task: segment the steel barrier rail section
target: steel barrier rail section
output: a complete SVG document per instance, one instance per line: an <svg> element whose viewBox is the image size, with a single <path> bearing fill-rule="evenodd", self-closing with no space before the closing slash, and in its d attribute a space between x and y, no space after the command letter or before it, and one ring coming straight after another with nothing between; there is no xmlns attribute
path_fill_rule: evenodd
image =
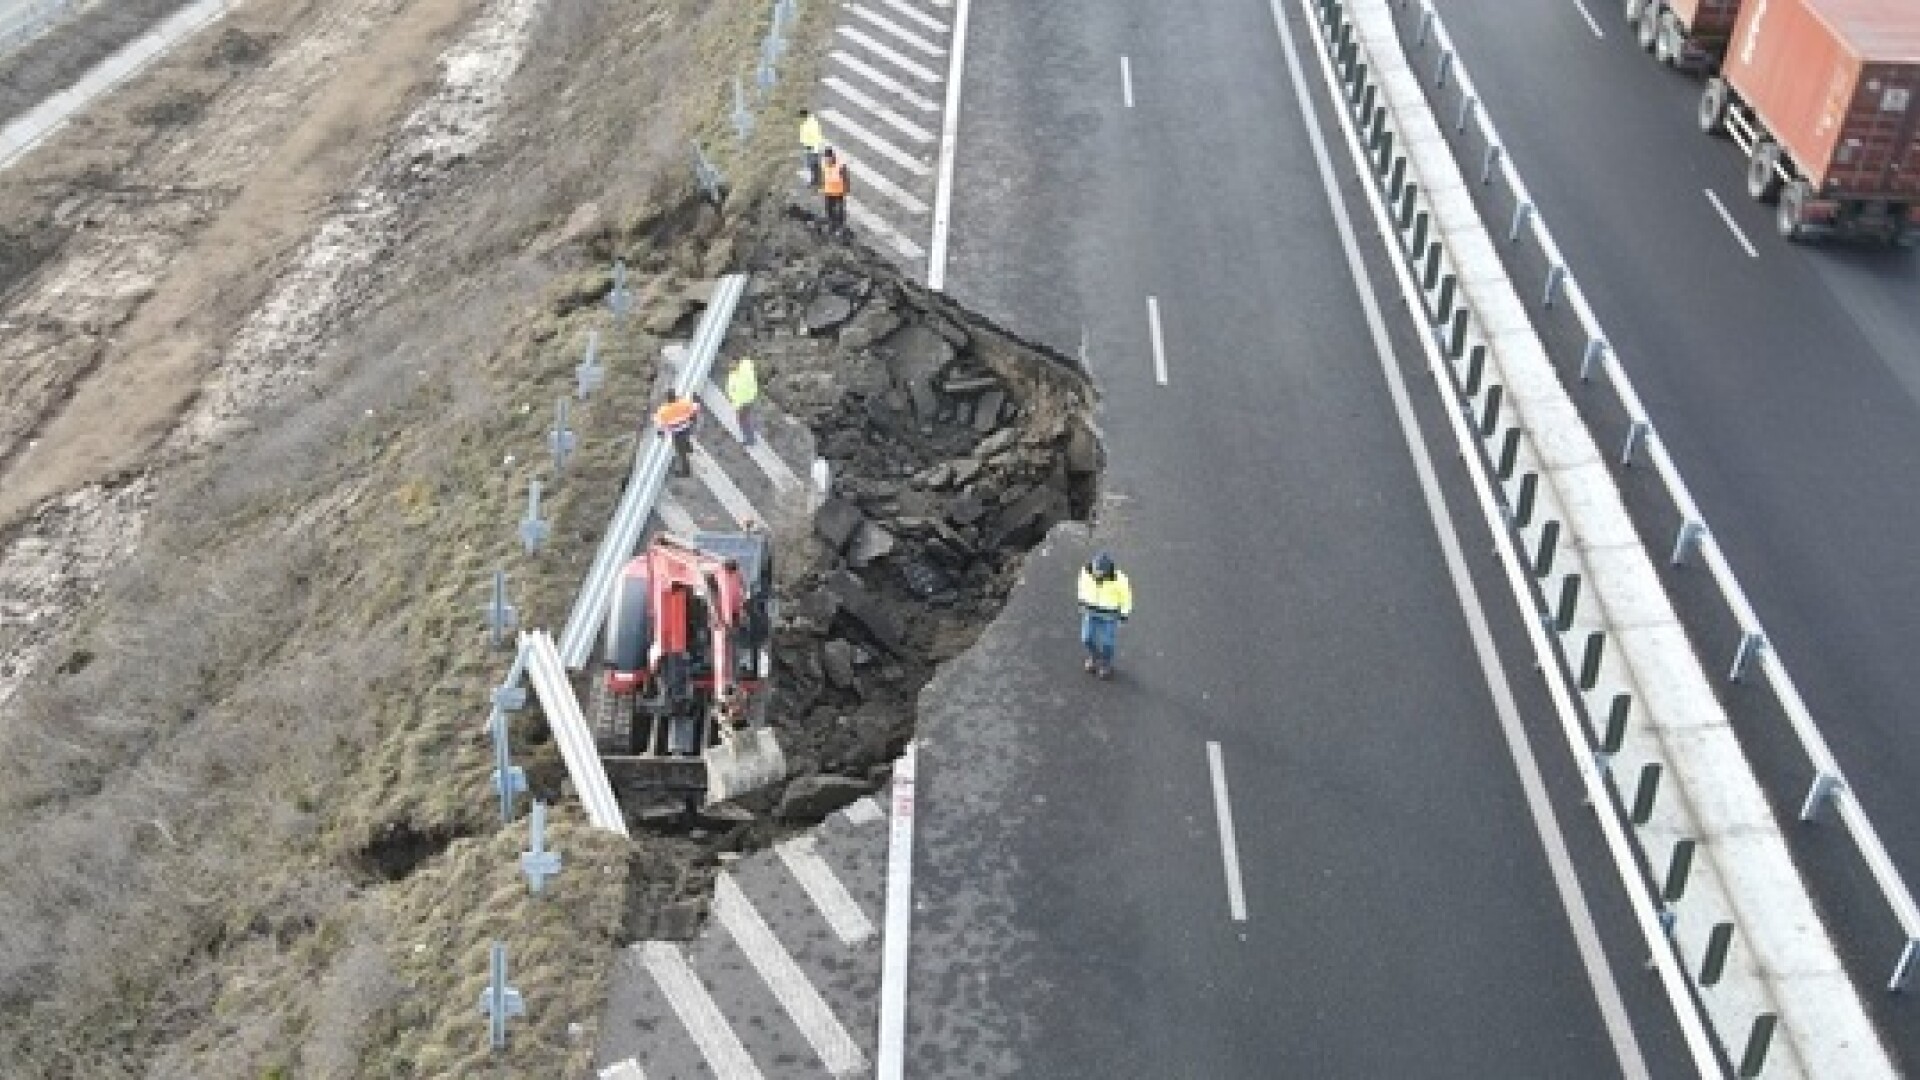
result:
<svg viewBox="0 0 1920 1080"><path fill-rule="evenodd" d="M592 826L625 836L629 834L594 741L572 689L567 671L548 631L540 630L521 633L520 647L527 660L526 670Z"/></svg>
<svg viewBox="0 0 1920 1080"><path fill-rule="evenodd" d="M1561 678L1577 675L1591 715L1609 715L1607 775L1618 758L1648 758L1632 814L1644 848L1671 841L1658 918L1673 940L1650 932L1650 943L1684 1027L1693 999L1673 980L1671 947L1706 958L1694 989L1726 1041L1750 1027L1740 1071L1751 1076L1764 1066L1776 1020L1785 1013L1792 1057L1777 1056L1768 1075L1894 1075L1858 998L1824 932L1751 771L1619 499L1618 491L1509 282L1426 99L1399 46L1387 0L1301 0L1310 13L1323 13L1330 81L1357 111L1367 146L1354 152L1381 184L1367 190L1384 233L1411 240L1411 270L1424 273L1419 288L1430 307L1434 350L1449 354L1443 366L1467 405L1463 419L1498 447L1461 446L1482 467L1496 471L1511 510L1490 519L1504 543L1520 547L1510 573L1519 601L1559 634ZM1645 932L1652 921L1641 872L1619 842L1614 799L1603 787L1594 802ZM1563 708L1561 720L1592 791L1591 740L1583 718ZM1636 690L1651 723L1625 725L1633 694L1606 695L1612 686ZM1676 773L1678 795L1656 800L1661 773ZM1731 973L1727 969L1730 934L1737 926L1745 936ZM1433 73L1443 85L1455 68L1449 51ZM1579 605L1582 583L1601 603ZM1543 600L1559 584L1557 611ZM1585 639L1577 661L1571 643ZM1519 420L1503 420L1503 403Z"/></svg>
<svg viewBox="0 0 1920 1080"><path fill-rule="evenodd" d="M1607 382L1613 387L1656 472L1683 519L1672 560L1678 563L1695 544L1742 633L1744 654L1735 660L1755 659L1816 773L1802 802L1801 820L1810 822L1829 798L1897 921L1905 938L1885 988L1891 992L1903 989L1920 958L1920 907L1891 859L1763 627L1650 418L1617 353ZM1562 270L1559 286L1588 340L1588 354L1605 366L1606 354L1614 352L1576 277L1565 270L1567 263L1511 159L1499 149L1503 145L1491 120L1481 108L1465 65L1452 62L1453 79L1458 88L1462 123L1471 118L1489 151L1483 167L1483 183L1497 170L1521 209L1510 240L1524 227L1539 247L1549 266ZM1439 15L1423 0L1421 7L1423 26L1431 28L1434 47L1441 56L1455 56L1451 39ZM1748 644L1757 646L1757 658L1746 655Z"/></svg>
<svg viewBox="0 0 1920 1080"><path fill-rule="evenodd" d="M644 437L637 451L633 472L559 639L559 653L570 671L585 667L606 612L619 571L635 550L666 480L673 453L669 440ZM724 276L716 286L673 385L682 396L690 398L706 380L746 286L748 275L738 273Z"/></svg>

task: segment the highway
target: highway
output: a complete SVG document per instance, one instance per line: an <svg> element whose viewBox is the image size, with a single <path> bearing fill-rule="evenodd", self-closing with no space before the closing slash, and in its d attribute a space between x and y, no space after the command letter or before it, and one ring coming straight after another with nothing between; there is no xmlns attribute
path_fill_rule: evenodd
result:
<svg viewBox="0 0 1920 1080"><path fill-rule="evenodd" d="M1002 620L923 695L906 1075L1160 1077L1685 1075L1691 1070L1577 786L1481 526L1458 525L1466 578L1455 581L1361 307L1271 6L1256 0L1173 9L1146 1L973 2L947 288L988 315L1070 354L1085 344L1110 460L1094 544L1112 549L1133 579L1139 614L1123 631L1119 676L1109 684L1081 673L1071 588L1089 544L1066 540L1034 557ZM1370 229L1359 241L1395 333L1389 363L1405 374L1423 431L1438 431L1438 406ZM1504 671L1541 771L1552 818L1539 825L1503 730L1487 670ZM1445 440L1433 441L1439 496L1464 509L1463 467ZM1330 126L1318 73L1306 57L1313 111ZM1470 629L1481 616L1492 628L1483 653ZM1307 38L1294 5L1281 5L1296 37Z"/></svg>
<svg viewBox="0 0 1920 1080"><path fill-rule="evenodd" d="M1779 652L1908 883L1920 883L1920 833L1909 826L1920 811L1920 734L1911 722L1920 681L1912 644L1920 630L1920 564L1913 545L1920 515L1920 264L1913 251L1793 246L1774 235L1771 209L1748 199L1738 147L1699 134L1694 122L1700 80L1660 67L1635 47L1614 3L1593 8L1600 36L1570 1L1496 5L1437 0L1439 10L1504 140ZM1743 735L1764 771L1790 775L1802 759L1782 731L1749 728ZM1863 969L1884 980L1898 939L1870 903L1855 925L1873 944ZM1911 1022L1892 1033L1909 1055L1915 1051ZM1817 882L1837 869L1818 864L1810 872Z"/></svg>

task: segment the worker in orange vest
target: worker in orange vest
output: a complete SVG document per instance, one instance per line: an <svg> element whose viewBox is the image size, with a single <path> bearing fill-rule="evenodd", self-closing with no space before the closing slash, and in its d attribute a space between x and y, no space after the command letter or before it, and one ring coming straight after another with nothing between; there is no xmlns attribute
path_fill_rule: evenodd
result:
<svg viewBox="0 0 1920 1080"><path fill-rule="evenodd" d="M669 389L666 400L654 413L655 426L660 436L672 439L675 453L674 475L686 476L691 474L691 455L693 451L693 434L700 415L700 407L696 402L681 397L677 390Z"/></svg>
<svg viewBox="0 0 1920 1080"><path fill-rule="evenodd" d="M822 176L820 188L822 193L829 234L845 233L845 199L851 188L851 183L847 168L832 147L828 146L824 149L821 160Z"/></svg>

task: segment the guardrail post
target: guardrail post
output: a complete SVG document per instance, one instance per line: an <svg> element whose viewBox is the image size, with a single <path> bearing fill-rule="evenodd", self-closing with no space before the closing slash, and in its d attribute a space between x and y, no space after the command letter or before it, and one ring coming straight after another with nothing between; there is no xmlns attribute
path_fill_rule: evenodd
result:
<svg viewBox="0 0 1920 1080"><path fill-rule="evenodd" d="M613 284L608 294L609 307L616 320L623 319L632 309L634 295L627 282L627 269L622 259L616 259L612 273ZM596 342L598 334L590 333L590 351Z"/></svg>
<svg viewBox="0 0 1920 1080"><path fill-rule="evenodd" d="M559 852L545 848L545 833L547 805L537 799L533 804L530 826L530 849L521 853L521 866L530 882L531 891L536 895L542 892L547 879L558 874L563 866Z"/></svg>
<svg viewBox="0 0 1920 1080"><path fill-rule="evenodd" d="M1477 396L1483 376L1487 347L1484 343L1476 346L1468 353L1468 363L1465 392L1469 398Z"/></svg>
<svg viewBox="0 0 1920 1080"><path fill-rule="evenodd" d="M1530 219L1533 212L1533 206L1532 202L1522 201L1516 207L1507 238L1509 242L1517 242L1523 230Z"/></svg>
<svg viewBox="0 0 1920 1080"><path fill-rule="evenodd" d="M1456 133L1463 132L1477 104L1477 99L1470 94L1463 97L1459 110L1456 123Z"/></svg>
<svg viewBox="0 0 1920 1080"><path fill-rule="evenodd" d="M1571 629L1576 611L1581 583L1581 574L1571 573L1563 578L1562 587L1557 610L1554 620L1554 626L1557 631L1564 634Z"/></svg>
<svg viewBox="0 0 1920 1080"><path fill-rule="evenodd" d="M1626 692L1619 692L1613 698L1601 744L1602 752L1610 755L1618 753L1624 741L1624 737L1631 706L1631 695Z"/></svg>
<svg viewBox="0 0 1920 1080"><path fill-rule="evenodd" d="M1443 245L1435 238L1425 250L1426 267L1422 279L1423 290L1430 293L1434 290L1439 280L1443 254Z"/></svg>
<svg viewBox="0 0 1920 1080"><path fill-rule="evenodd" d="M1434 11L1430 8L1423 10L1415 42L1416 45L1424 45L1435 16Z"/></svg>
<svg viewBox="0 0 1920 1080"><path fill-rule="evenodd" d="M1497 474L1502 481L1511 477L1516 460L1520 442L1521 432L1518 427L1509 427L1504 434L1502 446L1496 462Z"/></svg>
<svg viewBox="0 0 1920 1080"><path fill-rule="evenodd" d="M1407 158L1403 155L1396 155L1390 169L1388 180L1389 204L1396 202L1401 198L1407 162Z"/></svg>
<svg viewBox="0 0 1920 1080"><path fill-rule="evenodd" d="M1561 525L1557 520L1549 520L1543 524L1538 548L1536 552L1533 569L1536 577L1543 578L1551 573L1556 554Z"/></svg>
<svg viewBox="0 0 1920 1080"><path fill-rule="evenodd" d="M1369 160L1376 172L1383 171L1394 156L1396 136L1394 131L1383 127L1378 136L1378 144ZM1386 111L1384 106L1379 108L1377 114L1384 117Z"/></svg>
<svg viewBox="0 0 1920 1080"><path fill-rule="evenodd" d="M1699 981L1702 986L1714 986L1723 975L1735 925L1730 922L1717 922L1711 932L1703 963Z"/></svg>
<svg viewBox="0 0 1920 1080"><path fill-rule="evenodd" d="M598 331L590 331L586 352L581 362L575 369L578 399L584 400L592 393L603 385L605 380L605 370L598 357ZM631 303L629 291L627 304ZM619 317L617 308L615 318Z"/></svg>
<svg viewBox="0 0 1920 1080"><path fill-rule="evenodd" d="M1916 958L1920 958L1920 940L1910 938L1903 948L1887 987L1888 992L1896 993L1903 991L1915 965Z"/></svg>
<svg viewBox="0 0 1920 1080"><path fill-rule="evenodd" d="M1455 275L1450 273L1441 277L1436 305L1438 323L1444 323L1450 319L1454 310L1455 295L1457 284ZM1436 240L1435 250L1440 250L1442 245Z"/></svg>
<svg viewBox="0 0 1920 1080"><path fill-rule="evenodd" d="M1555 297L1566 274L1566 267L1556 264L1548 269L1543 297L1543 306L1549 308L1553 307Z"/></svg>
<svg viewBox="0 0 1920 1080"><path fill-rule="evenodd" d="M1490 144L1485 152L1481 177L1481 183L1485 185L1490 183L1493 171L1500 161L1503 151L1499 144Z"/></svg>
<svg viewBox="0 0 1920 1080"><path fill-rule="evenodd" d="M1621 465L1631 467L1639 446L1644 443L1650 431L1650 425L1646 420L1631 421L1621 455Z"/></svg>
<svg viewBox="0 0 1920 1080"><path fill-rule="evenodd" d="M1451 49L1443 50L1437 66L1436 89L1444 89L1453 63L1454 54Z"/></svg>
<svg viewBox="0 0 1920 1080"><path fill-rule="evenodd" d="M1488 387L1479 433L1483 439L1491 437L1498 425L1503 393L1502 385L1495 384Z"/></svg>
<svg viewBox="0 0 1920 1080"><path fill-rule="evenodd" d="M1590 381L1592 368L1596 365L1604 362L1605 355L1609 347L1605 340L1597 337L1589 340L1584 351L1579 374L1580 381L1584 383Z"/></svg>
<svg viewBox="0 0 1920 1080"><path fill-rule="evenodd" d="M510 822L513 816L514 799L528 789L524 769L511 763L509 739L504 711L496 707L490 715L490 730L494 747L495 764L491 778L498 794L503 823Z"/></svg>
<svg viewBox="0 0 1920 1080"><path fill-rule="evenodd" d="M1413 224L1413 234L1410 250L1411 258L1417 261L1423 259L1427 256L1428 246L1427 237L1428 233L1429 217L1428 211L1420 210L1414 215Z"/></svg>
<svg viewBox="0 0 1920 1080"><path fill-rule="evenodd" d="M1630 819L1634 825L1644 825L1650 820L1654 807L1663 767L1657 762L1649 762L1643 766L1636 787L1634 799L1630 813Z"/></svg>
<svg viewBox="0 0 1920 1080"><path fill-rule="evenodd" d="M485 621L490 633L491 648L499 649L505 646L505 632L517 626L517 610L507 601L506 586L506 575L504 570L496 570L493 577L490 599L484 610Z"/></svg>
<svg viewBox="0 0 1920 1080"><path fill-rule="evenodd" d="M1697 548L1705 533L1704 523L1696 521L1687 521L1682 524L1678 531L1674 548L1670 558L1670 565L1677 566L1685 565L1688 557Z"/></svg>
<svg viewBox="0 0 1920 1080"><path fill-rule="evenodd" d="M733 107L730 118L736 132L736 139L743 144L750 138L754 125L754 120L746 102L746 97L741 78L737 74L733 81Z"/></svg>
<svg viewBox="0 0 1920 1080"><path fill-rule="evenodd" d="M506 1023L509 1018L524 1015L525 1005L519 991L507 984L506 944L496 941L491 947L489 984L481 991L480 1009L489 1019L490 1046L495 1051L504 1050L507 1046Z"/></svg>
<svg viewBox="0 0 1920 1080"><path fill-rule="evenodd" d="M1739 1067L1738 1076L1744 1080L1760 1076L1764 1068L1771 1041L1778 1022L1777 1013L1762 1013L1755 1018Z"/></svg>
<svg viewBox="0 0 1920 1080"><path fill-rule="evenodd" d="M1831 798L1839 783L1839 778L1834 774L1822 771L1817 773L1810 785L1799 813L1799 820L1803 822L1814 821Z"/></svg>
<svg viewBox="0 0 1920 1080"><path fill-rule="evenodd" d="M1411 227L1415 219L1415 210L1419 188L1418 181L1409 181L1401 193L1402 202L1398 222L1398 226L1403 232Z"/></svg>
<svg viewBox="0 0 1920 1080"><path fill-rule="evenodd" d="M1449 356L1454 359L1460 358L1464 351L1470 313L1463 305L1455 314L1447 351Z"/></svg>
<svg viewBox="0 0 1920 1080"><path fill-rule="evenodd" d="M1361 112L1369 115L1376 106L1378 89L1374 84L1365 81L1366 77L1366 65L1362 63L1357 66L1357 72L1355 80L1355 90Z"/></svg>
<svg viewBox="0 0 1920 1080"><path fill-rule="evenodd" d="M520 523L519 535L522 540L524 551L529 554L535 553L550 535L550 523L540 517L541 481L537 478L530 481L526 515Z"/></svg>
<svg viewBox="0 0 1920 1080"><path fill-rule="evenodd" d="M1537 473L1530 472L1521 479L1514 515L1516 528L1525 528L1530 524L1539 477Z"/></svg>
<svg viewBox="0 0 1920 1080"><path fill-rule="evenodd" d="M1764 634L1757 631L1748 631L1743 633L1728 675L1729 681L1738 682L1742 680L1751 664L1767 645Z"/></svg>
<svg viewBox="0 0 1920 1080"><path fill-rule="evenodd" d="M563 397L557 399L554 425L548 432L548 444L553 456L556 475L563 469L567 459L575 449L577 445L576 433L568 426L568 401Z"/></svg>
<svg viewBox="0 0 1920 1080"><path fill-rule="evenodd" d="M1683 896L1687 884L1696 845L1696 841L1691 838L1684 838L1675 842L1667 875L1662 890L1662 899L1669 904L1676 902Z"/></svg>
<svg viewBox="0 0 1920 1080"><path fill-rule="evenodd" d="M1583 656L1579 679L1580 690L1591 691L1596 684L1604 649L1605 631L1595 630L1589 633Z"/></svg>

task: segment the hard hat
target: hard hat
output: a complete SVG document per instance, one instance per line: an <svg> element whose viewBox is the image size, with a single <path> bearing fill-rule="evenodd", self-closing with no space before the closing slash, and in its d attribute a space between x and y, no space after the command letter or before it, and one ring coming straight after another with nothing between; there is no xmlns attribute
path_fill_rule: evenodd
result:
<svg viewBox="0 0 1920 1080"><path fill-rule="evenodd" d="M1090 563L1090 567L1095 576L1103 578L1113 576L1115 569L1115 564L1111 555L1105 551L1095 553Z"/></svg>

